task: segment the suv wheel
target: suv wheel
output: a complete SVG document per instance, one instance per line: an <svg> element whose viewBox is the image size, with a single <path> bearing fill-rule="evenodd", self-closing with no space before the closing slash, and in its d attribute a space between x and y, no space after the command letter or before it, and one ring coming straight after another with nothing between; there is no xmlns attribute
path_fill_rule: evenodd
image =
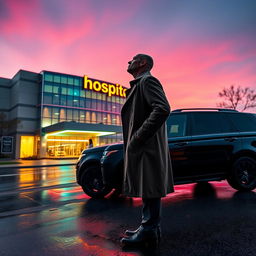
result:
<svg viewBox="0 0 256 256"><path fill-rule="evenodd" d="M93 198L102 198L108 194L108 193L113 189L108 186L104 184L103 183L102 175L101 172L100 165L93 165L85 168L83 175L82 173L81 181L81 185L84 192L89 196Z"/></svg>
<svg viewBox="0 0 256 256"><path fill-rule="evenodd" d="M241 191L248 191L252 190L256 188L256 160L250 157L240 157L235 161L233 165L229 176L227 179L228 183L234 188Z"/></svg>

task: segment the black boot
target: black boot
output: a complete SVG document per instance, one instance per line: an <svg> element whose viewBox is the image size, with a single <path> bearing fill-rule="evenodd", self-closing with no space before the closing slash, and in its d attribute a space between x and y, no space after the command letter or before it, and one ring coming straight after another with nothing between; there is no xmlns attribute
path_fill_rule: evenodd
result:
<svg viewBox="0 0 256 256"><path fill-rule="evenodd" d="M131 236L138 232L140 228L141 230L142 226L140 226L135 230L127 230L125 231L125 235L130 236Z"/></svg>
<svg viewBox="0 0 256 256"><path fill-rule="evenodd" d="M131 231L133 230L127 230L125 231L125 235L130 236L131 236L138 232L141 227L142 229L142 227L141 225L138 229ZM157 230L156 230L157 232L158 242L160 242L162 237L161 230L160 226L157 226Z"/></svg>
<svg viewBox="0 0 256 256"><path fill-rule="evenodd" d="M145 228L141 227L140 227L138 231L134 234L132 236L123 238L121 239L121 243L124 245L129 245L127 246L135 245L146 244L150 246L155 247L158 245L158 238L156 229L154 229L146 230Z"/></svg>

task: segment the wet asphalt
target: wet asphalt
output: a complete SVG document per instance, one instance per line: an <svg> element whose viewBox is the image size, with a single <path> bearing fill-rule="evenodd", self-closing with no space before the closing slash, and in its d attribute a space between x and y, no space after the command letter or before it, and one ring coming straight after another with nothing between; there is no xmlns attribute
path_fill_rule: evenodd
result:
<svg viewBox="0 0 256 256"><path fill-rule="evenodd" d="M256 255L256 237L255 233L256 199L255 191L244 193L238 192L230 187L226 181L183 185L175 186L175 192L162 199L163 204L162 211L162 229L163 237L159 248L121 248L119 241L126 229L137 228L140 222L142 203L140 199L127 198L110 195L104 199L92 199L83 193L82 189L76 185L74 165L55 167L32 168L26 169L0 169L0 256L23 256L38 255L42 256L63 255L75 256L79 255L106 256L111 255L162 255L166 256L187 255L203 256L214 255L244 255Z"/></svg>

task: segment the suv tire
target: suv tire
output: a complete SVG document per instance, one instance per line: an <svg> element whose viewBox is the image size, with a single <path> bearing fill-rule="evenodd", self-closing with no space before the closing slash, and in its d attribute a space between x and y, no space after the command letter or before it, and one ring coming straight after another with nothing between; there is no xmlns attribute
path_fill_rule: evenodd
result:
<svg viewBox="0 0 256 256"><path fill-rule="evenodd" d="M85 168L83 173L81 177L81 185L84 192L89 196L93 198L102 198L111 192L112 188L104 184L103 183L102 175L100 165L94 164L96 165L92 165Z"/></svg>
<svg viewBox="0 0 256 256"><path fill-rule="evenodd" d="M238 190L243 191L250 191L256 188L256 160L250 157L239 157L234 163L231 169L231 171L228 177L227 176L227 180L231 187Z"/></svg>

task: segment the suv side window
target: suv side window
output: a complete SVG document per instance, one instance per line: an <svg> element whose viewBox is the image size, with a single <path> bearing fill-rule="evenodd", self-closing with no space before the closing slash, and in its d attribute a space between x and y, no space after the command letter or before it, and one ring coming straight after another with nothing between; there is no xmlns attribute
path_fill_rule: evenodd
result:
<svg viewBox="0 0 256 256"><path fill-rule="evenodd" d="M199 135L212 134L225 133L232 132L236 132L235 128L230 121L230 120L223 115L223 113L215 112L197 112L191 114L192 116L192 120L191 135Z"/></svg>
<svg viewBox="0 0 256 256"><path fill-rule="evenodd" d="M256 115L247 113L226 113L228 116L232 121L236 127L239 131L244 132L256 131Z"/></svg>
<svg viewBox="0 0 256 256"><path fill-rule="evenodd" d="M168 137L177 137L184 136L186 135L186 131L187 115L185 114L170 114L170 115L167 121L167 125Z"/></svg>

